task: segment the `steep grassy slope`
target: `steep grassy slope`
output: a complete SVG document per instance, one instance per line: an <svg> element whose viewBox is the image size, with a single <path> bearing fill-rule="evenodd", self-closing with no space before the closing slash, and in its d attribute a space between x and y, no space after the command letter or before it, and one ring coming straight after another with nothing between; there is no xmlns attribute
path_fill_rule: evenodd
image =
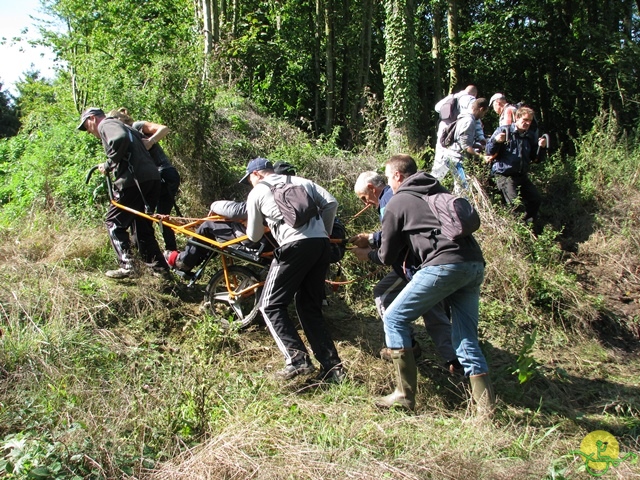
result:
<svg viewBox="0 0 640 480"><path fill-rule="evenodd" d="M420 363L418 409L414 415L377 410L372 400L392 387L392 367L377 356L384 335L371 298L371 288L385 269L355 263L348 255L343 262L344 274L353 282L330 293L325 313L348 371L348 381L343 385L317 388L298 381L280 385L271 374L282 366L282 358L267 330L259 324L245 332L223 331L201 308L205 281L190 290L181 280L166 281L149 275L116 283L101 273L115 264L103 227L89 216L82 222L54 210L37 210L0 230L0 464L5 478L261 478L370 478L532 479L591 478L578 451L589 432L604 430L617 439L621 453L604 478L640 478L638 462L622 456L640 450L640 387L638 278L640 271L638 168L635 153L620 153L613 144L584 140L581 156L569 161L557 158L533 172L547 199L543 215L546 228L536 237L495 202L480 173L476 199L484 223L477 235L487 259L487 276L482 295L481 335L500 401L492 422L479 422L470 414L467 381L444 371L420 323L416 328L425 353ZM312 146L287 129L280 144L274 138L275 126L240 107L221 112L221 125L234 125L217 140L229 165L240 171L248 154L263 153L298 164L304 174L327 186L341 200L341 214L351 233L374 229L377 222L375 211L351 219L360 206L350 189L359 171L380 166L384 158L350 156L323 144ZM243 195L235 185L209 199L193 193L203 177L185 172L184 210L197 217L212 199ZM598 157L601 163L626 162L624 174L585 161Z"/></svg>

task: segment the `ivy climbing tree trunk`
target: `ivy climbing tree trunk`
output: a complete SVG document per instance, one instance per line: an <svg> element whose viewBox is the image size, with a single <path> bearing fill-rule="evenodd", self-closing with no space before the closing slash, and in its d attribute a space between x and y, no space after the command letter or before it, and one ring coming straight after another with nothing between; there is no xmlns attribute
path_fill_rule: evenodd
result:
<svg viewBox="0 0 640 480"><path fill-rule="evenodd" d="M415 8L413 0L384 0L386 22L385 37L386 53L383 71L384 81L385 109L387 124L387 147L390 152L398 153L402 151L407 152L417 148L417 134L416 130L418 115L417 96L417 65L415 53L414 26L414 20Z"/></svg>

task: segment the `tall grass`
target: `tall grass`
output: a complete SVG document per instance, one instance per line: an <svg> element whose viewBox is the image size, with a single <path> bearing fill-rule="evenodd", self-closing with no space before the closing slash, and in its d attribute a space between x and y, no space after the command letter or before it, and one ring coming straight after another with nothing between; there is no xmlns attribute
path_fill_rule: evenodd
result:
<svg viewBox="0 0 640 480"><path fill-rule="evenodd" d="M483 221L477 236L487 260L487 278L482 292L481 335L500 402L493 422L480 422L472 416L466 380L447 375L421 324L415 330L426 354L419 364L418 409L414 415L377 410L372 399L392 389L393 369L376 355L383 342L382 326L373 307L371 287L387 270L344 257L343 272L352 283L329 295L326 317L348 371L348 381L340 386L312 387L299 380L280 385L271 374L282 366L282 357L265 327L258 325L244 332L224 331L200 309L204 284L188 290L179 280L168 282L151 276L120 282L105 279L101 272L113 266L114 259L96 212L79 221L76 213L42 206L16 220L14 214L3 216L0 232L0 474L6 478L123 478L228 479L422 478L535 479L590 478L580 457L574 454L587 433L601 428L615 434L624 452L638 450L640 391L634 310L621 310L598 286L600 281L610 289L637 287L638 246L636 222L640 203L632 168L639 156L633 149L595 139L605 127L598 126L580 141L577 160L553 158L532 173L547 198L543 216L546 226L536 237L493 197L481 174L473 192ZM300 137L286 136L291 142L273 150L280 158L298 161L301 173L328 187L341 201L340 213L352 234L377 228L377 214L372 209L352 220L361 206L350 190L360 171L380 168L385 158L348 155L329 145L294 147ZM233 109L234 139L255 133L253 114ZM638 465L627 460L612 468L613 478L640 478ZM578 194L570 204L554 187L571 183ZM554 222L569 212L577 219L569 232ZM241 156L221 134L219 141L239 165ZM205 206L209 200L192 195L192 205ZM614 328L629 341L612 343ZM623 172L629 183L607 179ZM605 165L624 161L622 171ZM598 165L586 161L597 156Z"/></svg>

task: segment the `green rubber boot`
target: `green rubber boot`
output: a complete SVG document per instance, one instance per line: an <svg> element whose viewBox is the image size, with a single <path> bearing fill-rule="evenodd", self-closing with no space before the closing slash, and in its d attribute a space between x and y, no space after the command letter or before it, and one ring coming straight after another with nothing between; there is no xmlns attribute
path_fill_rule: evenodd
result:
<svg viewBox="0 0 640 480"><path fill-rule="evenodd" d="M415 396L417 388L417 369L413 351L412 349L391 349L391 357L396 375L396 387L393 393L384 397L379 398L376 402L377 405L384 408L398 407L403 409L414 410L415 406Z"/></svg>
<svg viewBox="0 0 640 480"><path fill-rule="evenodd" d="M480 417L492 417L495 406L495 398L492 385L488 373L469 376L471 387L472 396L476 407L476 415Z"/></svg>

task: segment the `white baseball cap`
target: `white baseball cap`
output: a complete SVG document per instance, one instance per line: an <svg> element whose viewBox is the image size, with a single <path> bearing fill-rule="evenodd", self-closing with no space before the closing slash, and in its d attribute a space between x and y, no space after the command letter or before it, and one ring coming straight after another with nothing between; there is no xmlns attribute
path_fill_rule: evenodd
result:
<svg viewBox="0 0 640 480"><path fill-rule="evenodd" d="M492 105L496 100L505 99L505 96L501 93L495 93L490 99L489 104L490 108Z"/></svg>

